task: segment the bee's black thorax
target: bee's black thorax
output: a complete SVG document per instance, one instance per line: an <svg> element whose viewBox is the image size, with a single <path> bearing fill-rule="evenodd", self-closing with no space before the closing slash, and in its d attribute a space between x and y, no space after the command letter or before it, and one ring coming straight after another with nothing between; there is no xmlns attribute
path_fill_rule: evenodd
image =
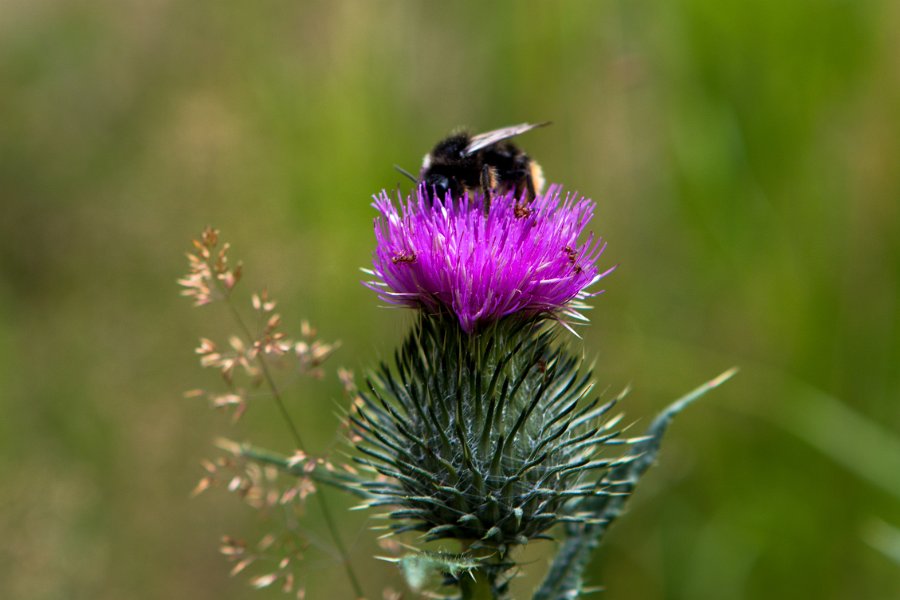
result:
<svg viewBox="0 0 900 600"><path fill-rule="evenodd" d="M533 125L525 123L476 135L465 132L456 133L438 142L424 160L419 182L423 184L438 197L445 198L448 194L453 198L461 198L465 193L481 192L485 196L487 204L492 193L497 192L503 194L511 191L520 197L525 196L529 203L543 187L543 177L539 166L509 138L546 124Z"/></svg>
<svg viewBox="0 0 900 600"><path fill-rule="evenodd" d="M472 157L467 157L465 151L471 139L470 135L466 133L461 133L446 138L437 143L430 153L433 163L455 163L459 161L463 161Z"/></svg>

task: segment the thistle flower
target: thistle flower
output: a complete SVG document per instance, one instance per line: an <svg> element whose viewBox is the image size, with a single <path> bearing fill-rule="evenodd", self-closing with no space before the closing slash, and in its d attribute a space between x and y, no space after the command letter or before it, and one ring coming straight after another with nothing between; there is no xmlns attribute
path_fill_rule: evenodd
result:
<svg viewBox="0 0 900 600"><path fill-rule="evenodd" d="M594 202L571 194L562 195L560 186L551 186L548 191L526 204L512 193L493 198L486 212L481 195L457 199L435 197L422 186L405 200L399 198L396 206L385 191L376 197L373 205L381 214L375 225L377 246L370 273L378 279L365 283L388 303L423 309L430 313L448 312L456 316L461 327L470 334L482 325L512 314L534 315L559 314L576 319L584 319L578 311L586 307L580 301L593 294L585 290L611 271L599 272L596 262L605 247L601 239L591 235L580 245L578 240L593 214Z"/></svg>
<svg viewBox="0 0 900 600"><path fill-rule="evenodd" d="M369 286L389 303L423 310L392 361L369 373L363 390L357 390L349 371L339 375L353 400L348 419L349 437L364 468L336 470L329 461L310 459L268 370L282 358L296 354L304 372L315 373L333 347L316 342L306 324L299 343L284 337L274 303L263 294L252 297L261 328L254 335L234 310L246 340L232 335L228 349L204 338L197 350L203 365L218 368L229 387L227 393L189 392L190 397L207 395L217 407L237 406L238 416L246 405L246 391L234 384L235 374L243 372L256 386L267 382L299 448L291 458L246 444L223 444L232 457L206 466L207 473L194 493L222 484L261 510L317 498L357 598L364 595L318 486L329 485L363 498L363 507L386 507L390 533L420 532L425 541L451 539L461 542L460 553L417 549L396 559L411 588L418 591L440 574L443 585L459 588L461 600L488 598L509 600L510 581L517 568L512 549L548 535L553 527L562 535L561 547L533 600L577 598L585 591L583 575L592 553L657 454L670 419L693 401L734 374L732 369L673 403L652 423L643 437L624 438L619 417L608 414L619 398L603 403L593 393L592 375L579 354L569 351L545 316L579 318L589 288L613 269L601 273L596 264L606 245L592 235L577 243L593 213L594 203L553 188L529 203L509 192L486 201L481 195L441 199L421 188L396 207L385 192L375 198L377 244ZM228 266L227 245L219 247L217 231L207 228L190 258L191 272L179 282L197 306L229 298L242 272ZM276 566L250 581L257 589L277 584L303 598L292 570L301 549L285 543ZM265 536L256 553L242 541L225 537L221 551L234 563L233 574L260 562L276 537ZM296 481L285 491L275 484L279 472Z"/></svg>

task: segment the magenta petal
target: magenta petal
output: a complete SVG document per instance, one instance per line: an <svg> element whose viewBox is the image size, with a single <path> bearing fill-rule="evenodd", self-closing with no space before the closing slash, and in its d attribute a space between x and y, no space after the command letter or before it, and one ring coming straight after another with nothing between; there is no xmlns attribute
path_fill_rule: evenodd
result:
<svg viewBox="0 0 900 600"><path fill-rule="evenodd" d="M575 308L583 308L578 301L590 295L584 290L611 271L600 272L596 263L605 246L600 238L590 235L579 245L578 239L593 215L594 202L562 192L560 186L552 186L530 204L524 205L511 193L493 199L486 216L481 195L459 200L430 198L422 186L404 201L399 197L396 206L384 190L372 204L382 214L375 222L376 247L373 257L373 274L379 279L365 283L388 303L434 311L446 309L456 315L463 329L470 333L479 325L516 313L528 315L560 312L576 316Z"/></svg>

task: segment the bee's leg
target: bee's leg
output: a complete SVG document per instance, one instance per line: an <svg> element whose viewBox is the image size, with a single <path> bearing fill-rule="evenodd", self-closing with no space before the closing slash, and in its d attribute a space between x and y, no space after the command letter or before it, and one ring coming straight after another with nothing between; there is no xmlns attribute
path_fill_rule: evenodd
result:
<svg viewBox="0 0 900 600"><path fill-rule="evenodd" d="M489 210L492 199L493 179L491 169L489 165L485 164L482 168L481 177L481 187L483 191L484 199L484 211L486 215Z"/></svg>
<svg viewBox="0 0 900 600"><path fill-rule="evenodd" d="M535 184L533 178L530 173L525 176L527 195L527 202L528 204L532 203L535 199L537 194L536 193Z"/></svg>

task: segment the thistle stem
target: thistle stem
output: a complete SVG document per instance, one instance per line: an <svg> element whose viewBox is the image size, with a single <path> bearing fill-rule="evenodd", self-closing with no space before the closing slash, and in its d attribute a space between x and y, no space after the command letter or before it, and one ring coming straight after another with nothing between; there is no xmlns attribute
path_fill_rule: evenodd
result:
<svg viewBox="0 0 900 600"><path fill-rule="evenodd" d="M493 591L493 586L487 573L483 569L478 569L472 573L472 577L464 574L460 580L461 600L494 600L496 597Z"/></svg>
<svg viewBox="0 0 900 600"><path fill-rule="evenodd" d="M330 511L329 506L324 497L323 491L320 489L318 493L312 495L317 499L324 520L337 549L351 585L357 598L364 599L364 593L353 569L347 552ZM293 420L288 412L262 353L257 353L257 359L263 376L288 428L298 449L307 454L306 447ZM248 339L252 341L254 337L228 295L226 293L226 303L229 307L236 321Z"/></svg>
<svg viewBox="0 0 900 600"><path fill-rule="evenodd" d="M459 580L460 596L460 600L497 600L500 598L495 592L495 582L497 575L497 571L488 564L487 568L483 567L475 569L469 572L461 574ZM471 542L467 541L463 541L462 548L464 554L468 554L470 551Z"/></svg>

